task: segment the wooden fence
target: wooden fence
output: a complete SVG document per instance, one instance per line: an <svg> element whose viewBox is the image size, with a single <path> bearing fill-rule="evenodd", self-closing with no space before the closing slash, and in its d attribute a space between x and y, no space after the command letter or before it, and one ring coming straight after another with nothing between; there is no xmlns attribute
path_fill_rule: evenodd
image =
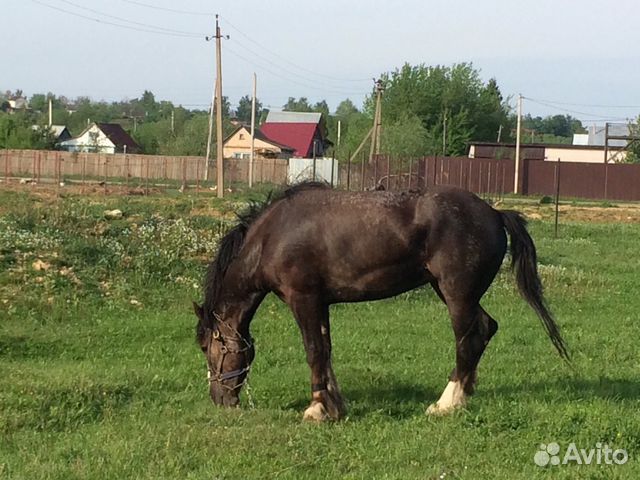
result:
<svg viewBox="0 0 640 480"><path fill-rule="evenodd" d="M171 184L202 185L206 177L212 185L216 178L215 161L205 173L205 163L203 157L83 153L30 150L1 150L0 155L0 179L7 183L16 182L25 178L40 182L55 182L70 181L84 183L99 181L106 183L161 185ZM500 196L514 191L514 160L459 157L426 157L412 159L377 155L371 163L364 155L355 162L339 162L339 174L335 184L340 188L352 190L370 190L380 186L390 190L402 190L428 187L434 185L454 185L482 195ZM526 158L522 161L519 183L522 193L532 195L554 195L558 185L561 196L590 199L640 201L640 164L601 164L568 162L560 163ZM288 160L256 158L254 165L254 182L259 183L287 184ZM225 185L248 182L249 161L241 159L224 159Z"/></svg>
<svg viewBox="0 0 640 480"><path fill-rule="evenodd" d="M216 178L216 168L214 160L206 173L204 158L191 156L165 156L122 154L109 154L30 150L2 150L0 154L0 178L9 183L22 179L28 179L38 182L53 182L72 181L82 183L99 181L110 183L145 183L153 185L172 183L188 184L202 184L207 177L213 183ZM254 162L254 179L256 183L264 182L280 184L286 183L288 160L257 158ZM239 159L224 159L225 184L248 181L249 160Z"/></svg>
<svg viewBox="0 0 640 480"><path fill-rule="evenodd" d="M340 163L339 185L343 188L353 190L370 190L380 186L390 190L399 190L415 188L427 188L433 185L452 185L472 191L482 196L499 196L514 192L515 163L513 159L496 159L457 157L428 157L412 159L377 156L370 164L365 157L353 163ZM605 200L640 201L640 164L601 164L574 162L554 162L527 158L522 161L519 183L521 193L531 195L554 195L559 187L560 196L565 197Z"/></svg>

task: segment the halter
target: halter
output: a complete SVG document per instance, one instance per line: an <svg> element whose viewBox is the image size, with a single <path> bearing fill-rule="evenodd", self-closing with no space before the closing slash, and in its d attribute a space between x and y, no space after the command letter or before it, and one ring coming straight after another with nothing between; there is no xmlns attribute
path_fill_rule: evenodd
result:
<svg viewBox="0 0 640 480"><path fill-rule="evenodd" d="M233 391L243 386L244 382L239 384L234 387L229 387L221 382L236 378L245 373L250 372L250 365L247 361L247 366L242 368L227 372L222 373L222 368L225 357L227 353L238 354L245 354L246 361L246 352L253 348L253 342L245 339L238 331L234 329L236 336L225 339L217 328L212 332L212 341L215 340L221 343L220 349L221 354L216 371L212 371L209 360L207 364L208 369L207 376L209 383L218 382L222 387ZM237 344L244 343L244 347L236 349L229 348L226 342L233 342Z"/></svg>

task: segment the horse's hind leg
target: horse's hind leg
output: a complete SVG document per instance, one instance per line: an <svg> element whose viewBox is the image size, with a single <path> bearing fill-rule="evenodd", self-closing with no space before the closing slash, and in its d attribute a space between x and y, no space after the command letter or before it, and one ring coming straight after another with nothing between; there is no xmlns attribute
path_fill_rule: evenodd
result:
<svg viewBox="0 0 640 480"><path fill-rule="evenodd" d="M448 383L440 399L428 408L427 413L432 414L445 414L465 404L467 397L473 393L476 377L477 366L486 347L498 328L497 322L478 304L472 306L460 305L450 301L448 304L452 320L456 343L456 366L452 372Z"/></svg>
<svg viewBox="0 0 640 480"><path fill-rule="evenodd" d="M308 361L311 371L312 399L311 405L305 410L304 419L308 420L321 421L329 418L336 420L342 417L345 413L344 404L331 365L331 344L329 326L329 313L328 306L320 301L316 295L300 295L296 294L287 300L301 330Z"/></svg>

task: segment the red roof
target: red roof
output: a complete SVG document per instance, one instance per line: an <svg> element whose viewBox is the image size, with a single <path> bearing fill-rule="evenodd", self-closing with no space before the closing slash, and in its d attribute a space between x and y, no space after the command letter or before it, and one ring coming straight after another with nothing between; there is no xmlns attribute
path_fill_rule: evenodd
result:
<svg viewBox="0 0 640 480"><path fill-rule="evenodd" d="M313 142L317 128L317 124L313 123L264 123L259 130L271 140L291 147L295 150L294 156L309 157L313 156Z"/></svg>

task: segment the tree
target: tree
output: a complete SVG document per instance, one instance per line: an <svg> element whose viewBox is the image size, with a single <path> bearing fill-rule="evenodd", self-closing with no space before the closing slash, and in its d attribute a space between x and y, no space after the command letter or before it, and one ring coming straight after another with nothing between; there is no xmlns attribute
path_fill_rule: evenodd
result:
<svg viewBox="0 0 640 480"><path fill-rule="evenodd" d="M309 103L307 97L301 97L297 100L293 97L289 97L287 103L283 107L283 111L302 112L312 112L314 111L312 107Z"/></svg>
<svg viewBox="0 0 640 480"><path fill-rule="evenodd" d="M340 118L342 120L348 120L352 115L360 113L358 109L350 99L345 99L338 105L336 109L335 116Z"/></svg>
<svg viewBox="0 0 640 480"><path fill-rule="evenodd" d="M629 163L640 163L640 114L635 121L629 123L629 135L636 138L628 142L627 153L625 161Z"/></svg>
<svg viewBox="0 0 640 480"><path fill-rule="evenodd" d="M471 140L495 141L500 125L507 126L509 122L509 109L494 78L485 85L480 78L479 73L470 63L460 63L450 67L418 65L414 66L406 64L399 69L381 76L384 89L382 104L383 127L381 144L385 144L385 125L404 124L412 117L418 118L432 141L424 143L430 150L421 153L428 154L445 151L448 155L460 155L466 152L467 142ZM365 110L372 119L375 105L375 91L365 101ZM392 141L386 145L394 145Z"/></svg>
<svg viewBox="0 0 640 480"><path fill-rule="evenodd" d="M236 116L239 121L248 125L251 121L252 96L248 95L244 95L239 101L238 107L236 111ZM256 98L256 119L258 120L261 115L262 105L260 101Z"/></svg>

